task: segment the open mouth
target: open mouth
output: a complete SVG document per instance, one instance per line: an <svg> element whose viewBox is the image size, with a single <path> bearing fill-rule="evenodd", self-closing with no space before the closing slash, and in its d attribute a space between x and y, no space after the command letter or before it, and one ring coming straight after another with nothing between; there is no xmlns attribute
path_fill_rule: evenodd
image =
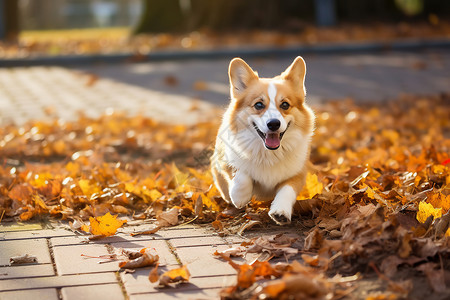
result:
<svg viewBox="0 0 450 300"><path fill-rule="evenodd" d="M281 143L281 140L289 127L290 123L288 123L288 124L285 131L278 133L280 132L273 132L263 133L253 121L253 125L258 134L262 139L266 148L270 150L275 150L279 148Z"/></svg>

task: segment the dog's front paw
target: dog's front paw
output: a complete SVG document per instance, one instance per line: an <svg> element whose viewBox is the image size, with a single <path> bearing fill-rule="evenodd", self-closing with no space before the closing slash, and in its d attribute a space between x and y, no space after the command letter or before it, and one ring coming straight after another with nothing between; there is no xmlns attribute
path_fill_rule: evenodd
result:
<svg viewBox="0 0 450 300"><path fill-rule="evenodd" d="M291 212L289 212L281 210L274 210L273 208L269 211L269 215L273 221L279 225L286 225L291 223Z"/></svg>
<svg viewBox="0 0 450 300"><path fill-rule="evenodd" d="M237 172L233 180L230 192L231 201L236 208L241 209L251 200L253 188L252 178L241 172Z"/></svg>
<svg viewBox="0 0 450 300"><path fill-rule="evenodd" d="M288 185L284 186L278 191L276 196L272 203L270 208L269 215L277 224L281 225L285 225L290 223L292 214L293 206L296 200L296 193L292 187Z"/></svg>
<svg viewBox="0 0 450 300"><path fill-rule="evenodd" d="M251 199L237 196L232 194L231 197L231 201L236 208L238 209L242 209L250 200Z"/></svg>

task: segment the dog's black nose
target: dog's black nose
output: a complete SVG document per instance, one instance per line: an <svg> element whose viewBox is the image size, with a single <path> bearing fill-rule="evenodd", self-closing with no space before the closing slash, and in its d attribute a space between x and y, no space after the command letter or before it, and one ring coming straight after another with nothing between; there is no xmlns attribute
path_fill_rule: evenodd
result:
<svg viewBox="0 0 450 300"><path fill-rule="evenodd" d="M277 119L272 119L268 121L267 126L269 130L274 131L278 130L280 127L280 121Z"/></svg>

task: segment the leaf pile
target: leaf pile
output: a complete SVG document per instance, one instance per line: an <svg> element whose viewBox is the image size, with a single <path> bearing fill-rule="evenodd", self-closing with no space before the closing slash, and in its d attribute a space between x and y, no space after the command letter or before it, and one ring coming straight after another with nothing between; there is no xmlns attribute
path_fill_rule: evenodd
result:
<svg viewBox="0 0 450 300"><path fill-rule="evenodd" d="M268 252L271 256L301 253L304 263L317 271L306 277L297 265L280 269L267 261L238 267L238 286L225 292L226 298L258 297L275 298L289 297L291 283L297 287L296 280L309 285L318 284L321 294L307 296L314 299L339 296L341 282L331 280L337 275L352 276L356 273L374 272L389 284L389 288L395 297L406 297L411 290L411 283L405 273L426 277L435 293L448 292L450 264L449 236L450 212L450 94L426 97L405 96L399 99L379 104L356 105L350 100L327 102L316 109L317 121L311 156L314 168L308 176L305 189L299 197L292 226L310 229L302 239L301 247L294 248L289 241L284 248L263 239L253 241L254 252ZM270 222L267 203L252 202L244 212L228 208L214 186L208 163L218 124L211 122L188 127L163 124L142 117L130 118L116 114L94 120L82 117L78 122L66 123L60 121L30 123L22 127L6 126L0 129L0 220L19 219L23 221L42 216L73 220L95 218L109 213L129 215L136 219L150 219L159 228L185 222L211 223L214 228L222 233L244 231L255 225L264 226ZM264 287L255 290L254 283ZM261 278L267 282L262 285Z"/></svg>
<svg viewBox="0 0 450 300"><path fill-rule="evenodd" d="M41 56L79 55L100 54L129 53L135 54L132 60L145 60L145 56L156 50L171 49L191 50L200 49L211 49L227 47L258 46L286 46L304 44L311 45L323 43L357 41L386 41L413 38L421 39L425 37L430 38L448 37L450 32L450 22L433 15L429 22L400 22L396 23L376 22L365 24L342 24L338 26L327 28L323 28L308 24L298 24L293 32L261 30L245 30L229 32L217 32L206 29L192 32L187 34L170 34L166 33L154 34L142 34L135 36L130 36L127 30L118 28L51 31L35 31L22 33L17 44L0 42L0 55L5 58L21 58Z"/></svg>

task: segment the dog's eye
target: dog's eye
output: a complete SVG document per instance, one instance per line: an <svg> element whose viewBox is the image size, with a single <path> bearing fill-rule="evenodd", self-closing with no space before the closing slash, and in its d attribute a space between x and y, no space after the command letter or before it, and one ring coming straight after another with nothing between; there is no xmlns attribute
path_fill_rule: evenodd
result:
<svg viewBox="0 0 450 300"><path fill-rule="evenodd" d="M290 105L288 102L282 102L280 106L281 109L285 110L289 109Z"/></svg>
<svg viewBox="0 0 450 300"><path fill-rule="evenodd" d="M254 104L254 108L258 110L261 110L265 108L265 105L261 102L256 102L258 103Z"/></svg>

